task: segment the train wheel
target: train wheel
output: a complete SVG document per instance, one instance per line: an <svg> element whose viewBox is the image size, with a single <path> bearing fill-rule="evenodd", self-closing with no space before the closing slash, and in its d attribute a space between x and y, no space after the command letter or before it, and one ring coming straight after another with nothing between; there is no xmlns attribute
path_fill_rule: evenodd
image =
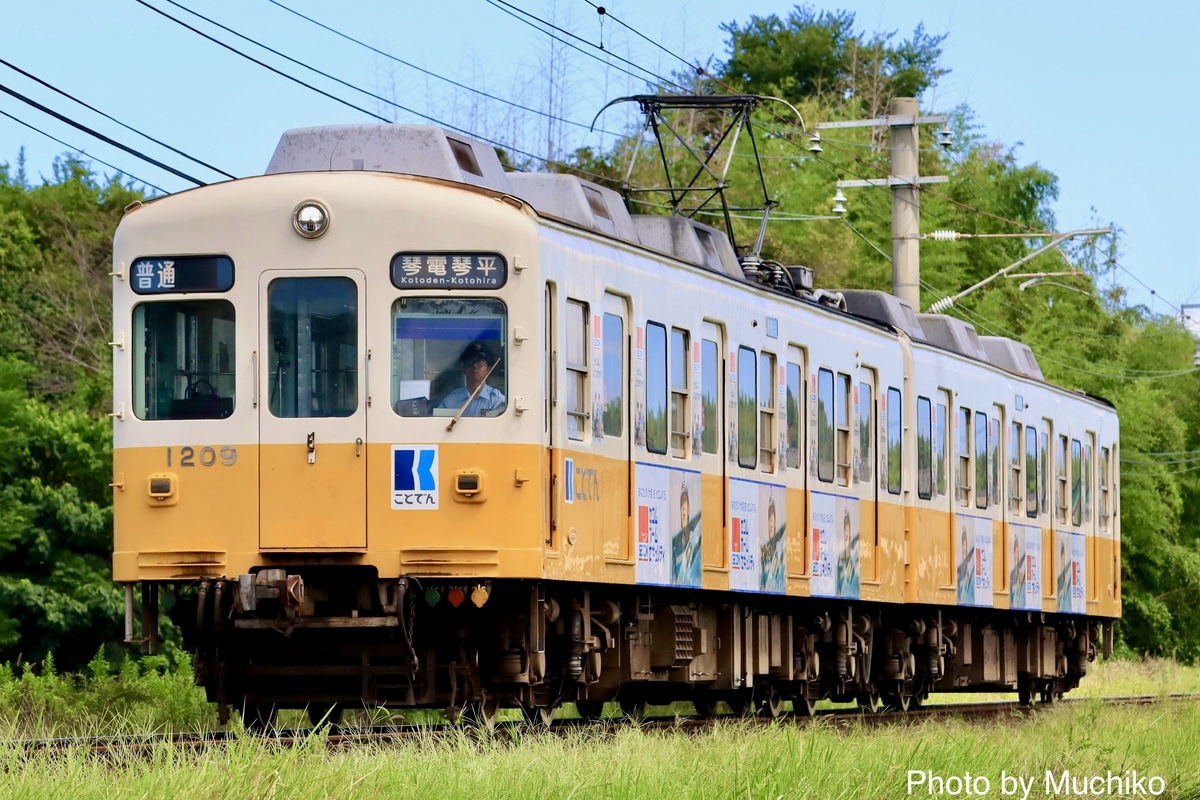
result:
<svg viewBox="0 0 1200 800"><path fill-rule="evenodd" d="M911 710L913 706L913 699L912 695L907 695L902 693L894 695L884 695L881 700L884 711L893 712L907 712Z"/></svg>
<svg viewBox="0 0 1200 800"><path fill-rule="evenodd" d="M274 727L276 718L276 709L274 705L268 704L248 704L244 706L242 714L244 727L247 732L256 733L265 733Z"/></svg>
<svg viewBox="0 0 1200 800"><path fill-rule="evenodd" d="M777 718L783 713L783 698L781 693L776 686L768 684L763 687L758 694L756 706L758 715L763 717L772 718Z"/></svg>
<svg viewBox="0 0 1200 800"><path fill-rule="evenodd" d="M883 702L879 694L874 692L860 696L857 700L860 711L865 714L871 714L880 713L884 708Z"/></svg>
<svg viewBox="0 0 1200 800"><path fill-rule="evenodd" d="M815 716L816 712L817 700L805 698L797 698L793 700L794 710L799 714L810 717Z"/></svg>
<svg viewBox="0 0 1200 800"><path fill-rule="evenodd" d="M307 715L311 725L315 728L321 725L336 726L340 724L343 716L343 707L337 703L322 705L310 705L307 710Z"/></svg>
<svg viewBox="0 0 1200 800"><path fill-rule="evenodd" d="M538 728L547 728L551 726L554 717L555 709L551 706L541 706L523 705L521 709L526 724Z"/></svg>
<svg viewBox="0 0 1200 800"><path fill-rule="evenodd" d="M580 718L587 721L598 721L602 718L604 702L600 701L577 701L575 704Z"/></svg>
<svg viewBox="0 0 1200 800"><path fill-rule="evenodd" d="M715 703L707 699L697 699L693 701L697 716L704 719L710 719L716 715Z"/></svg>
<svg viewBox="0 0 1200 800"><path fill-rule="evenodd" d="M744 692L737 692L726 697L726 702L733 716L740 716L745 715L750 704L750 697L748 693Z"/></svg>
<svg viewBox="0 0 1200 800"><path fill-rule="evenodd" d="M646 702L633 698L619 700L619 704L622 714L633 719L640 719L645 716L646 706Z"/></svg>
<svg viewBox="0 0 1200 800"><path fill-rule="evenodd" d="M489 730L494 729L499 708L499 699L486 695L483 701L473 701L464 706L461 712L460 717L466 725Z"/></svg>

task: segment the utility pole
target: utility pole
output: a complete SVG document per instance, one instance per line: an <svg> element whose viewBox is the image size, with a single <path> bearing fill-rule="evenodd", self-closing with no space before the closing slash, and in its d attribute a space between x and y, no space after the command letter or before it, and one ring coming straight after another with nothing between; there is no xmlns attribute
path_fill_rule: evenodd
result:
<svg viewBox="0 0 1200 800"><path fill-rule="evenodd" d="M871 120L817 123L819 143L819 129L859 127L890 127L892 156L890 174L884 179L837 181L838 188L850 188L886 186L892 188L893 288L893 293L918 312L920 308L919 240L920 236L919 184L947 182L946 176L919 176L918 153L918 125L922 123L947 123L947 115L919 116L916 98L895 98L890 101L887 116ZM942 145L949 146L948 130L944 130Z"/></svg>

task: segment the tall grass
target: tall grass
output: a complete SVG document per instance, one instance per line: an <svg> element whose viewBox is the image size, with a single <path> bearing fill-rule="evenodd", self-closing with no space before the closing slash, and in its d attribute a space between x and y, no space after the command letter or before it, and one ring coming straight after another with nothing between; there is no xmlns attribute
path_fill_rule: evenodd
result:
<svg viewBox="0 0 1200 800"><path fill-rule="evenodd" d="M115 670L99 654L82 674L58 674L51 659L38 665L0 665L0 737L23 738L209 731L218 728L216 709L192 683L190 664L185 659L177 671L169 672L164 659L148 657L138 661L129 658ZM1080 687L1069 694L1073 697L1200 692L1200 668L1163 660L1115 660L1095 663ZM423 710L400 712L372 709L349 714L347 724L375 724L406 721L439 722L440 712ZM934 696L934 701L1015 698L1015 694L1001 695L954 694ZM309 725L303 712L282 712L280 723L290 728ZM692 713L690 704L682 703L667 707L651 707L651 714ZM562 718L577 716L569 705L559 712ZM517 718L516 712L501 712L507 717ZM614 703L609 712L619 715Z"/></svg>
<svg viewBox="0 0 1200 800"><path fill-rule="evenodd" d="M909 794L909 771L928 772L940 777L983 776L990 784L984 797L1001 797L1001 772L1033 779L1031 798L1047 798L1045 775L1101 776L1133 770L1164 780L1164 797L1185 800L1200 798L1200 705L1168 699L1148 708L1106 707L1097 702L1059 707L1021 719L972 725L957 721L844 730L819 722L809 725L782 723L764 728L733 720L698 734L635 728L606 733L599 728L582 728L563 736L539 733L510 738L464 733L339 752L328 748L319 731L295 749L283 749L249 738L196 753L161 745L148 754L133 751L97 757L82 752L24 755L17 745L0 745L0 769L8 797L25 798L197 797L202 798L438 798L801 798L891 800L906 797L950 797L918 788Z"/></svg>

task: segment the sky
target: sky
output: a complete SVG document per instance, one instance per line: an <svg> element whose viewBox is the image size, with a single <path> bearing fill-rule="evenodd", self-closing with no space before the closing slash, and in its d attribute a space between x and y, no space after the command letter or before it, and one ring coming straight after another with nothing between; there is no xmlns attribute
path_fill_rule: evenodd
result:
<svg viewBox="0 0 1200 800"><path fill-rule="evenodd" d="M516 136L527 150L543 155L549 141L603 147L635 120L633 105L604 114L595 133L585 130L606 101L646 91L646 83L622 71L670 76L689 64L713 65L729 55L724 23L791 11L795 3L749 0L735 13L730 3L713 0L606 0L602 17L591 0L347 0L334 4L305 0L42 0L3 0L5 27L0 58L145 134L236 177L262 174L281 132L293 127L373 121L371 113L401 122L429 122L419 114L503 142ZM942 65L952 71L922 98L922 114L944 113L967 104L986 139L1014 149L1019 163L1036 163L1059 176L1059 196L1053 207L1059 232L1116 224L1123 231L1113 280L1128 290L1126 301L1164 315L1200 301L1200 275L1189 223L1194 192L1185 176L1200 174L1200 150L1190 140L1200 116L1193 89L1200 61L1193 34L1200 29L1200 4L1080 0L986 2L845 0L816 8L851 10L860 31L909 35L919 23L931 34L945 34ZM22 149L29 182L52 176L55 157L83 151L94 168L109 175L118 170L171 193L195 184L82 132L8 94L0 94L0 161L15 170ZM152 143L1 64L0 85L206 183L225 177ZM154 7L274 67L273 73L163 16ZM369 97L251 44L237 33L384 99ZM531 15L556 26L577 50L551 40ZM285 78L292 75L358 107L359 111ZM382 52L353 43L292 13L296 11ZM827 209L783 208L790 214L825 214ZM188 13L187 7L236 32L225 31ZM556 123L512 103L568 120Z"/></svg>

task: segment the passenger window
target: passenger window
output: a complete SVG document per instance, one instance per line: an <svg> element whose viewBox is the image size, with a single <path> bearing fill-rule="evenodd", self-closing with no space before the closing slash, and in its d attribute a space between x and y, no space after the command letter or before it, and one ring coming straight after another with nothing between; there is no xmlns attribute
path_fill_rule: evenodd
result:
<svg viewBox="0 0 1200 800"><path fill-rule="evenodd" d="M1037 518L1039 511L1039 470L1038 435L1036 429L1031 426L1026 426L1025 433L1025 445L1026 493L1026 516L1030 518Z"/></svg>
<svg viewBox="0 0 1200 800"><path fill-rule="evenodd" d="M988 419L986 414L976 411L975 418L975 447L974 451L975 459L975 506L979 509L987 509L989 501L988 465Z"/></svg>
<svg viewBox="0 0 1200 800"><path fill-rule="evenodd" d="M718 454L721 431L719 423L719 395L720 375L718 346L715 341L704 339L701 344L701 376L702 426L701 445L703 453Z"/></svg>
<svg viewBox="0 0 1200 800"><path fill-rule="evenodd" d="M588 357L590 349L590 340L587 329L588 315L588 304L568 299L564 318L565 338L565 358L566 376L563 397L566 413L566 432L569 439L582 440L587 429L589 395L587 383L589 374Z"/></svg>
<svg viewBox="0 0 1200 800"><path fill-rule="evenodd" d="M757 415L758 409L756 392L757 388L756 361L755 353L751 348L739 347L737 363L738 371L738 462L741 467L752 468L756 466L757 446Z"/></svg>
<svg viewBox="0 0 1200 800"><path fill-rule="evenodd" d="M775 372L775 355L760 352L759 359L758 394L759 412L759 454L761 471L771 473L776 471L775 460L777 453L776 430L776 404L777 390Z"/></svg>
<svg viewBox="0 0 1200 800"><path fill-rule="evenodd" d="M859 481L869 483L873 480L874 424L874 398L871 385L862 381L859 385L859 435L861 454L859 465Z"/></svg>
<svg viewBox="0 0 1200 800"><path fill-rule="evenodd" d="M851 464L852 460L850 426L850 376L838 372L835 383L835 456L837 464L837 473L838 485L849 486L851 482Z"/></svg>
<svg viewBox="0 0 1200 800"><path fill-rule="evenodd" d="M1071 524L1077 526L1082 524L1083 491L1082 446L1079 439L1071 439Z"/></svg>
<svg viewBox="0 0 1200 800"><path fill-rule="evenodd" d="M800 433L803 424L802 405L802 387L801 372L799 364L788 362L786 370L786 413L787 435L787 456L786 463L789 468L799 468L801 464L801 440Z"/></svg>
<svg viewBox="0 0 1200 800"><path fill-rule="evenodd" d="M1088 433L1086 442L1083 447L1082 468L1083 490L1083 521L1085 525L1093 520L1092 511L1092 492L1093 478L1092 463L1094 434Z"/></svg>
<svg viewBox="0 0 1200 800"><path fill-rule="evenodd" d="M889 388L887 394L887 410L888 472L887 481L889 494L900 494L902 489L902 458L903 454L902 445L902 399L900 391L894 388Z"/></svg>
<svg viewBox="0 0 1200 800"><path fill-rule="evenodd" d="M834 428L833 419L834 395L834 385L833 372L821 368L818 372L818 426L817 433L818 455L818 477L820 481L831 483L834 479Z"/></svg>
<svg viewBox="0 0 1200 800"><path fill-rule="evenodd" d="M1009 500L1010 512L1014 514L1020 514L1022 483L1022 460L1024 456L1021 446L1021 424L1013 421L1010 425L1009 448L1010 471Z"/></svg>
<svg viewBox="0 0 1200 800"><path fill-rule="evenodd" d="M936 405L936 414L934 425L936 436L935 450L936 492L937 496L942 497L947 496L947 478L948 466L947 461L948 435L948 428L949 422L946 404L940 403Z"/></svg>
<svg viewBox="0 0 1200 800"><path fill-rule="evenodd" d="M665 327L657 323L648 323L646 330L646 357L647 369L646 392L646 437L647 449L652 453L665 454L668 446L667 425L667 396L668 392L667 357L667 337Z"/></svg>
<svg viewBox="0 0 1200 800"><path fill-rule="evenodd" d="M958 495L959 503L962 507L970 507L971 475L970 425L971 413L969 409L960 408L956 427L958 462L956 477L956 490Z"/></svg>
<svg viewBox="0 0 1200 800"><path fill-rule="evenodd" d="M1110 461L1109 448L1105 447L1100 449L1100 469L1099 502L1100 529L1105 531L1109 530L1109 516L1110 506L1109 489L1110 485L1109 474L1109 465Z"/></svg>
<svg viewBox="0 0 1200 800"><path fill-rule="evenodd" d="M1060 434L1055 452L1058 489L1057 505L1059 521L1062 525L1067 523L1068 515L1068 493L1069 489L1066 462L1066 456L1068 445L1068 437Z"/></svg>
<svg viewBox="0 0 1200 800"><path fill-rule="evenodd" d="M602 421L602 429L605 436L619 437L623 436L623 422L625 414L623 390L626 371L624 358L625 352L624 318L615 314L606 313L603 318L602 328L603 342L603 376L604 394L600 411Z"/></svg>
<svg viewBox="0 0 1200 800"><path fill-rule="evenodd" d="M235 396L235 313L233 305L224 299L194 301L165 301L142 303L133 309L133 346L132 365L133 411L140 420L173 420L218 419L229 417L233 413Z"/></svg>
<svg viewBox="0 0 1200 800"><path fill-rule="evenodd" d="M917 421L918 497L922 499L931 499L933 494L933 487L932 464L933 460L932 421L932 408L930 399L919 395L917 402Z"/></svg>
<svg viewBox="0 0 1200 800"><path fill-rule="evenodd" d="M500 300L480 298L414 298L402 297L392 305L392 329L393 333L391 378L392 402L397 414L407 417L454 416L463 411L464 416L495 417L506 409L506 308Z"/></svg>
<svg viewBox="0 0 1200 800"><path fill-rule="evenodd" d="M672 456L686 458L689 454L689 442L691 438L690 399L690 368L691 364L688 332L672 328L669 363L670 375L671 412L670 421Z"/></svg>

